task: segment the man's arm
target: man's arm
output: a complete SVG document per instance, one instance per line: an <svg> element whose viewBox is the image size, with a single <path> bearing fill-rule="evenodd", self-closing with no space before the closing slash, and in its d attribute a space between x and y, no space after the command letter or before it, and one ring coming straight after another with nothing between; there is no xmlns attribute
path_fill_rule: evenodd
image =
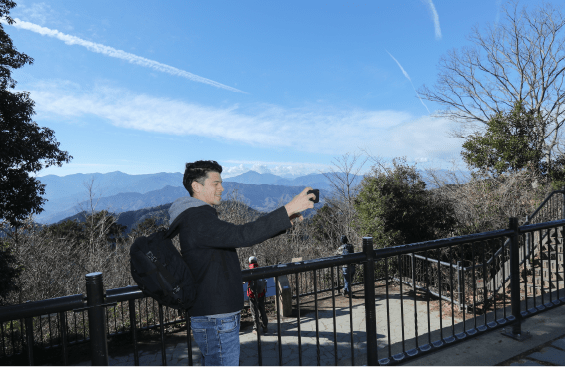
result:
<svg viewBox="0 0 565 367"><path fill-rule="evenodd" d="M279 208L274 211L259 218L256 221L241 225L236 225L219 219L212 208L199 211L197 215L186 219L192 224L182 229L189 232L186 236L194 238L199 247L226 248L233 248L248 247L262 242L281 233L292 226L290 220L293 216L301 218L300 212L309 208L313 208L314 203L310 199L316 195L307 193L311 188L307 187L290 202L283 207Z"/></svg>

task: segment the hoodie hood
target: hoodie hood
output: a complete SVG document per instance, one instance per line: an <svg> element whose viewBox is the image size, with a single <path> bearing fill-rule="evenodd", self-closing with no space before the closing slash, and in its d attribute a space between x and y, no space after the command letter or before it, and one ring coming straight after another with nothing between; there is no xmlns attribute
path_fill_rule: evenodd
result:
<svg viewBox="0 0 565 367"><path fill-rule="evenodd" d="M185 210L194 207L198 207L207 205L211 206L209 204L201 200L189 196L185 197L182 197L175 200L169 209L169 213L170 219L169 224L171 225L176 218Z"/></svg>

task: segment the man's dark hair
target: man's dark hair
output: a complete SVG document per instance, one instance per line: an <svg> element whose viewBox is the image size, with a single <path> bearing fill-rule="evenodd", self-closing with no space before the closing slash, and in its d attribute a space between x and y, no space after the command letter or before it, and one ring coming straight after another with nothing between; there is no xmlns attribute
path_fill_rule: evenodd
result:
<svg viewBox="0 0 565 367"><path fill-rule="evenodd" d="M183 184L191 196L193 195L192 183L195 181L201 184L203 184L208 175L208 172L216 172L220 174L222 173L222 166L215 161L211 160L207 161L198 161L190 163L186 163L185 173L183 179Z"/></svg>

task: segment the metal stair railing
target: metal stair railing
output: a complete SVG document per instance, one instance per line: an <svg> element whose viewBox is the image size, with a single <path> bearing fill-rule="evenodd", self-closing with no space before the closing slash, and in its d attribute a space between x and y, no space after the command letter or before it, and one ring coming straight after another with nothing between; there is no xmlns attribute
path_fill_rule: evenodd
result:
<svg viewBox="0 0 565 367"><path fill-rule="evenodd" d="M483 302L487 299L492 299L497 292L511 279L511 273L509 267L509 251L510 239L507 239L501 247L485 262L489 267L494 261L496 271L489 279L483 279L486 283L486 290L492 294L486 298L483 294ZM559 215L560 219L565 219L565 187L560 190L555 190L551 192L532 214L528 215L522 225L534 224L543 222L548 220L547 216L541 216L542 211L550 202L552 206L548 211L550 217ZM528 244L525 252L521 247L519 253L519 265L523 265L525 261L529 259L533 252L535 254L543 244L544 239L551 233L547 230L538 241L532 241L531 234L527 234L527 238ZM463 279L467 278L464 274L475 269L483 267L483 264L476 264L473 266L465 267L458 264L450 264L439 261L435 259L414 254L407 255L422 260L441 264L443 266L450 266L463 275L458 279ZM561 208L554 208L551 200L556 194L561 194ZM404 283L419 289L424 289L417 284L413 286L408 276L408 280L400 280ZM469 306L464 304L464 300L454 300L452 302L460 307ZM437 293L429 289L425 290L437 296ZM464 287L464 283L458 286ZM552 218L549 220L554 220L558 218ZM492 281L494 277L494 287ZM531 240L532 246L529 245Z"/></svg>

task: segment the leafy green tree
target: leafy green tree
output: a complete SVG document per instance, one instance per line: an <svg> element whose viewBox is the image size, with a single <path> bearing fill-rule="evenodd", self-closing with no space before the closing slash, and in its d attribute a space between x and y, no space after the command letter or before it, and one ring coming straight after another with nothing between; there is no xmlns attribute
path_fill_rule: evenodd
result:
<svg viewBox="0 0 565 367"><path fill-rule="evenodd" d="M30 177L29 173L35 173L44 168L54 165L61 166L63 162L69 162L72 157L67 152L59 150L59 144L55 139L53 130L40 127L31 119L34 112L34 103L27 92L14 92L16 81L11 77L12 71L25 65L33 63L33 59L27 55L17 51L1 23L0 25L0 219L5 219L13 226L20 226L23 220L32 213L39 213L44 209L40 208L46 200L41 196L45 194L44 186L35 177ZM15 23L9 15L10 10L17 5L14 1L0 0L0 17L10 24Z"/></svg>
<svg viewBox="0 0 565 367"><path fill-rule="evenodd" d="M16 279L22 271L22 269L17 263L16 258L12 252L12 248L8 242L0 242L0 279L9 280ZM4 304L6 297L10 292L19 290L17 283L13 281L2 281L0 284L0 306Z"/></svg>
<svg viewBox="0 0 565 367"><path fill-rule="evenodd" d="M426 185L414 166L409 166L403 158L393 160L393 168L374 167L372 175L368 176L363 180L361 189L355 201L355 206L357 210L362 234L372 236L376 247L381 248L430 240L437 238L453 228L455 220L453 207L450 202L433 192L426 189Z"/></svg>
<svg viewBox="0 0 565 367"><path fill-rule="evenodd" d="M560 155L556 157L546 156L539 138L537 129L539 114L533 110L527 111L519 101L509 113L499 113L489 120L485 132L478 132L469 136L463 144L462 157L470 168L474 168L496 177L506 172L517 172L526 168L541 176L558 182L564 180L564 172L565 156Z"/></svg>

